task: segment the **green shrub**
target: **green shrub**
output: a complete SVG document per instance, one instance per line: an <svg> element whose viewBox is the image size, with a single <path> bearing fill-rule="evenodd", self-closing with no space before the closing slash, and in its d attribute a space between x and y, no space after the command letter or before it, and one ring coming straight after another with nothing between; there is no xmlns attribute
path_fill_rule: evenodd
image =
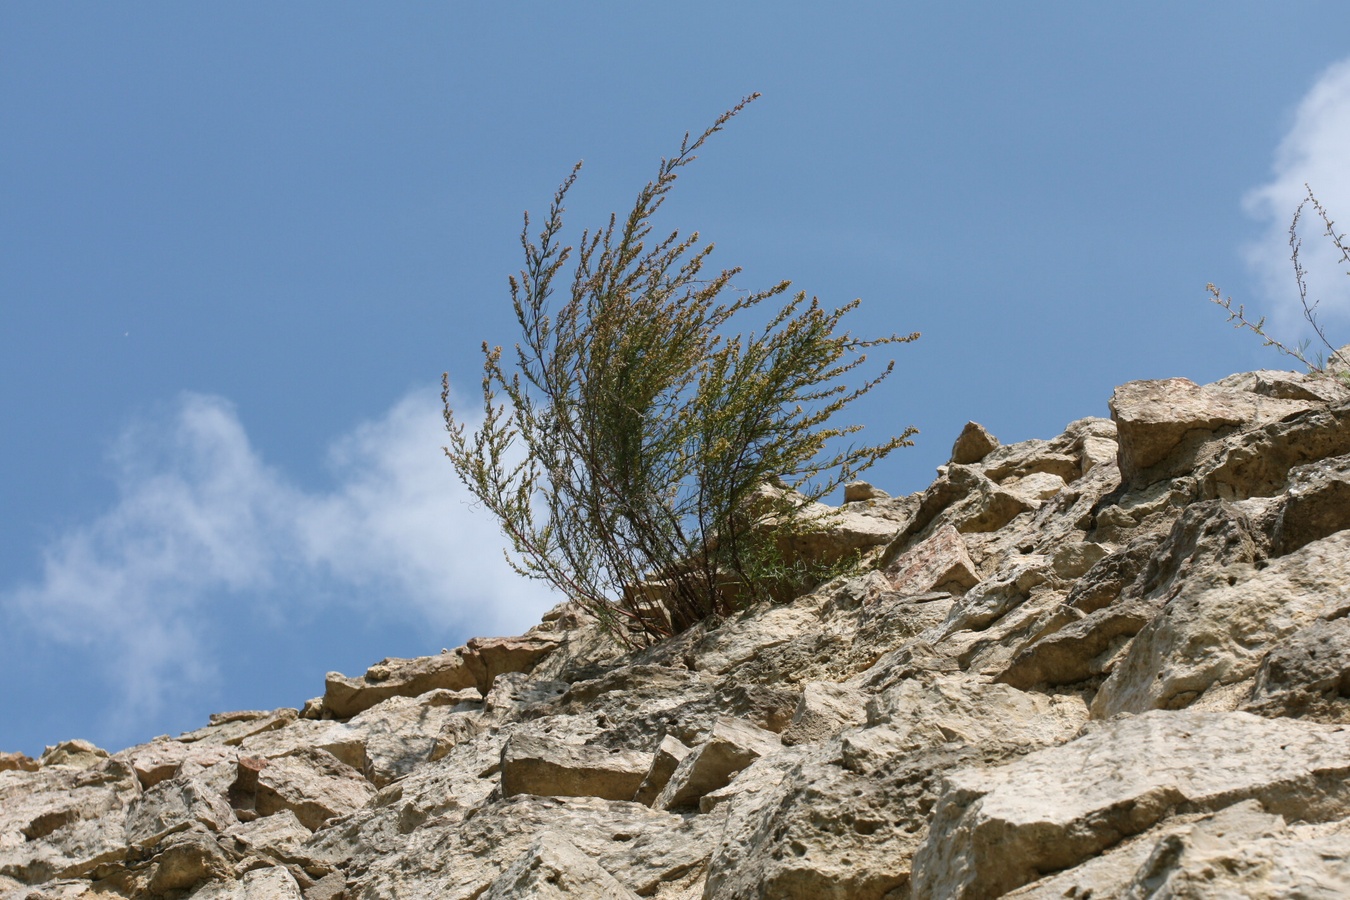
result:
<svg viewBox="0 0 1350 900"><path fill-rule="evenodd" d="M788 294L788 281L758 292L741 292L730 284L738 268L704 275L712 245L700 246L698 233L654 238L650 220L695 152L758 95L752 95L718 118L697 140L686 134L677 156L662 160L656 179L644 186L626 217L582 235L575 248L561 244L564 200L579 174L580 162L558 189L536 243L527 213L521 238L526 264L509 288L522 335L511 363L484 342L483 423L471 436L450 406L448 376L443 382L449 457L468 489L497 517L515 552L512 564L523 575L543 579L596 615L622 640L637 643L678 632L711 615L723 614L821 574L783 549L803 523L802 502L822 497L901 446L909 445L914 428L880 444L834 449L860 427L830 425L837 413L881 382L894 367L850 390L840 379L864 362L866 348L915 340L918 333L863 341L837 329L858 300L830 312L799 292L749 336L729 331L757 306ZM551 302L558 288L566 291L561 303Z"/></svg>

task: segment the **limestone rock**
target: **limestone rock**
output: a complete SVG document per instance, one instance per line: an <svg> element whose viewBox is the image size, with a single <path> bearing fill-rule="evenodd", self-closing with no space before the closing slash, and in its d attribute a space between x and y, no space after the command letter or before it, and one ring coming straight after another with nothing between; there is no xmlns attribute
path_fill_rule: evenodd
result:
<svg viewBox="0 0 1350 900"><path fill-rule="evenodd" d="M353 679L336 672L328 672L324 697L324 713L339 719L347 719L391 697L398 696L417 696L432 690L443 689L455 691L478 686L478 678L460 650L434 656L406 659L386 659L370 667L361 679Z"/></svg>
<svg viewBox="0 0 1350 900"><path fill-rule="evenodd" d="M232 881L236 871L229 857L212 836L194 830L177 835L165 843L152 862L152 874L149 883L150 892L160 895L173 891L187 890L208 881Z"/></svg>
<svg viewBox="0 0 1350 900"><path fill-rule="evenodd" d="M127 843L124 824L128 806L142 794L135 772L121 760L106 759L85 769L75 765L53 764L34 772L16 771L0 772L0 874L34 885L50 879L84 876L106 862L119 859L126 854Z"/></svg>
<svg viewBox="0 0 1350 900"><path fill-rule="evenodd" d="M865 481L855 481L845 485L844 493L844 503L855 503L873 500L883 500L890 499L890 495Z"/></svg>
<svg viewBox="0 0 1350 900"><path fill-rule="evenodd" d="M330 818L347 814L366 805L375 795L375 790L360 774L325 751L317 749L305 749L288 756L266 762L258 773L255 803L258 814L264 816L289 809L307 829L315 830Z"/></svg>
<svg viewBox="0 0 1350 900"><path fill-rule="evenodd" d="M17 753L0 753L0 772L9 771L25 771L30 772L37 771L40 766L38 762L25 754Z"/></svg>
<svg viewBox="0 0 1350 900"><path fill-rule="evenodd" d="M1172 463L1173 468L1185 464L1185 455L1194 452L1202 442L1220 436L1221 432L1242 426L1266 424L1312 408L1308 401L1276 399L1246 392L1214 387L1201 387L1183 377L1163 380L1130 382L1116 389L1110 401L1111 412L1118 429L1120 471L1124 480L1133 481L1165 463Z"/></svg>
<svg viewBox="0 0 1350 900"><path fill-rule="evenodd" d="M779 748L782 744L777 736L743 721L722 718L717 720L708 739L682 760L653 804L653 808L673 810L694 806L706 794L725 785L738 773L756 759Z"/></svg>
<svg viewBox="0 0 1350 900"><path fill-rule="evenodd" d="M247 871L238 881L213 881L191 894L192 900L332 900L333 895L324 896L311 891L303 894L293 875L285 867L274 866Z"/></svg>
<svg viewBox="0 0 1350 900"><path fill-rule="evenodd" d="M129 845L139 849L155 846L169 835L199 825L213 832L220 832L236 823L236 818L227 800L200 777L191 771L180 773L171 779L160 782L145 792L131 804L126 817L126 839Z"/></svg>
<svg viewBox="0 0 1350 900"><path fill-rule="evenodd" d="M976 566L970 557L963 539L954 526L947 524L925 540L903 553L888 566L885 571L895 591L902 594L922 594L930 591L953 590L964 591L979 583L981 579Z"/></svg>
<svg viewBox="0 0 1350 900"><path fill-rule="evenodd" d="M606 871L556 832L546 832L538 837L522 855L492 883L481 900L518 900L523 897L544 900L552 898L575 898L579 900L637 900L637 896L617 881Z"/></svg>
<svg viewBox="0 0 1350 900"><path fill-rule="evenodd" d="M650 806L660 794L683 759L691 752L690 748L671 735L664 735L654 754L650 768L632 799L636 802Z"/></svg>
<svg viewBox="0 0 1350 900"><path fill-rule="evenodd" d="M1271 562L1261 570L1239 563L1209 574L1206 578L1184 582L1162 613L1142 629L1092 702L1093 717L1106 718L1121 712L1140 712L1150 709L1176 709L1188 705L1212 687L1235 683L1253 677L1267 647L1330 612L1350 608L1350 532L1341 532Z"/></svg>
<svg viewBox="0 0 1350 900"><path fill-rule="evenodd" d="M1350 527L1350 456L1341 456L1293 468L1289 474L1289 481L1271 538L1274 554L1281 555L1295 551L1309 543Z"/></svg>
<svg viewBox="0 0 1350 900"><path fill-rule="evenodd" d="M174 776L187 761L205 769L231 757L233 752L225 746L192 744L166 739L162 739L118 753L118 758L125 759L133 768L143 788L149 789Z"/></svg>
<svg viewBox="0 0 1350 900"><path fill-rule="evenodd" d="M273 711L239 711L212 715L208 726L182 735L177 739L182 743L199 742L204 745L236 746L251 736L283 728L298 718L298 709L284 708Z"/></svg>
<svg viewBox="0 0 1350 900"><path fill-rule="evenodd" d="M628 647L578 604L564 601L519 637L474 639L434 656L379 661L357 679L331 673L323 697L296 708L215 714L203 728L111 754L80 740L53 745L39 760L0 754L0 900L187 900L575 897L723 898L1094 897L1346 896L1350 829L1350 389L1327 378L1262 370L1201 387L1179 379L1121 386L1108 419L1080 418L1055 437L1003 445L971 424L928 489L897 498L862 482L847 487L839 510L772 488L755 494L763 527L793 506L806 525L788 553L820 562L854 559L862 571L695 626L645 647Z"/></svg>
<svg viewBox="0 0 1350 900"><path fill-rule="evenodd" d="M960 464L978 463L1000 444L983 426L973 422L968 422L954 443L949 462Z"/></svg>
<svg viewBox="0 0 1350 900"><path fill-rule="evenodd" d="M781 734L781 741L787 745L821 742L848 728L865 724L867 717L863 695L855 689L843 685L827 682L810 682L805 685L791 723Z"/></svg>
<svg viewBox="0 0 1350 900"><path fill-rule="evenodd" d="M501 785L503 795L530 794L541 796L589 796L612 800L632 800L652 766L653 754L630 751L607 751L603 749L563 743L540 735L518 732L510 737L503 747L501 761Z"/></svg>
<svg viewBox="0 0 1350 900"><path fill-rule="evenodd" d="M46 748L39 760L39 764L44 767L54 767L58 766L79 769L88 769L101 765L103 761L109 758L109 753L85 740L70 740Z"/></svg>
<svg viewBox="0 0 1350 900"><path fill-rule="evenodd" d="M512 638L472 638L460 652L475 678L477 689L485 695L500 674L528 672L543 658L555 650L562 642L562 637L551 633L534 633Z"/></svg>
<svg viewBox="0 0 1350 900"><path fill-rule="evenodd" d="M1070 744L1038 751L1000 768L968 768L949 774L933 815L928 837L914 859L914 898L964 898L996 896L1035 880L1045 873L1075 866L1132 835L1148 830L1172 812L1218 810L1247 799L1259 800L1268 812L1294 814L1313 822L1341 818L1350 812L1350 794L1343 777L1350 769L1350 731L1289 720L1272 721L1241 713L1154 712L1101 724Z"/></svg>
<svg viewBox="0 0 1350 900"><path fill-rule="evenodd" d="M1335 722L1350 722L1350 618L1341 617L1330 620L1319 619L1291 634L1271 647L1259 665L1249 699L1243 706L1247 710L1269 716L1307 717L1318 721Z"/></svg>

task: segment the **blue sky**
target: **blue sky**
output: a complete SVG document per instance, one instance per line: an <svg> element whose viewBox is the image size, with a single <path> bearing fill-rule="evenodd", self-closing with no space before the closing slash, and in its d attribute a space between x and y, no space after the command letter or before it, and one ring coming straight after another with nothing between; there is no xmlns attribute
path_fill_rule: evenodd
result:
<svg viewBox="0 0 1350 900"><path fill-rule="evenodd" d="M383 656L433 653L477 634L519 633L558 598L504 569L495 524L472 507L443 457L437 383L443 370L466 397L477 388L480 341L514 341L505 278L518 268L521 212L540 212L575 160L586 164L568 205L571 224L593 227L624 206L680 139L753 90L764 93L683 175L661 222L717 242L716 263L745 268L737 284L759 288L785 278L832 305L862 297L855 334L923 331L921 342L897 349L897 374L853 411L875 439L916 424L920 441L874 470L870 480L895 494L924 488L968 418L1008 441L1056 435L1073 418L1101 414L1116 383L1180 375L1199 381L1287 362L1226 325L1203 289L1212 280L1293 341L1302 336L1284 238L1306 180L1333 210L1350 216L1350 7L1336 3L926 4L235 4L5 2L0 8L0 521L0 749L29 752L74 736L115 748L199 726L211 711L296 705L321 692L325 670L357 673ZM1313 231L1308 250L1327 328L1350 342L1350 301Z"/></svg>

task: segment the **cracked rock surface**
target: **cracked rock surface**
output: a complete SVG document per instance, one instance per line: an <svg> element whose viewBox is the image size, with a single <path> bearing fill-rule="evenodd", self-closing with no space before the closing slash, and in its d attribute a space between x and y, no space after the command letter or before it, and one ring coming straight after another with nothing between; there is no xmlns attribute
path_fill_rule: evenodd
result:
<svg viewBox="0 0 1350 900"><path fill-rule="evenodd" d="M789 601L754 607L639 650L626 650L583 611L565 601L522 636L480 639L428 657L380 660L358 676L328 673L319 697L290 709L220 713L196 731L111 753L78 739L55 744L38 759L0 752L0 900L522 898L903 900L909 898L1350 897L1350 391L1332 379L1263 370L1200 386L1181 378L1121 385L1110 400L1112 419L1079 419L1054 438L1007 444L970 422L929 489L904 498L856 481L796 551L820 560L862 554L863 569Z"/></svg>

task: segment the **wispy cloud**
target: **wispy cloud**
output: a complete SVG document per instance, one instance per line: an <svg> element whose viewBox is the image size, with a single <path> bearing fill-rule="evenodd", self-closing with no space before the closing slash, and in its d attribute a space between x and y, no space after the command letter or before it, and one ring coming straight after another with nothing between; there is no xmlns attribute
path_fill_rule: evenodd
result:
<svg viewBox="0 0 1350 900"><path fill-rule="evenodd" d="M444 440L438 397L430 390L409 395L379 420L366 423L332 444L327 465L334 479L331 491L306 491L260 458L231 404L220 397L185 394L169 412L130 425L111 451L120 497L113 507L62 535L46 548L39 580L0 591L9 619L41 639L87 650L107 680L116 717L127 723L150 718L185 692L209 686L219 677L220 661L212 658L208 630L223 617L263 608L276 624L320 601L396 607L438 630L457 629L485 634L513 633L529 626L557 597L510 572L501 557L502 540L491 517L474 506L439 449Z"/></svg>
<svg viewBox="0 0 1350 900"><path fill-rule="evenodd" d="M1329 67L1299 103L1290 128L1277 148L1271 180L1248 193L1244 201L1247 211L1266 226L1261 237L1247 248L1247 259L1266 299L1272 325L1283 335L1306 335L1290 260L1288 231L1291 219L1309 184L1333 216L1350 217L1350 86L1350 59ZM1350 319L1350 279L1328 240L1323 235L1323 223L1308 209L1299 227L1304 240L1300 258L1308 273L1309 301L1321 300L1319 315L1326 321Z"/></svg>

